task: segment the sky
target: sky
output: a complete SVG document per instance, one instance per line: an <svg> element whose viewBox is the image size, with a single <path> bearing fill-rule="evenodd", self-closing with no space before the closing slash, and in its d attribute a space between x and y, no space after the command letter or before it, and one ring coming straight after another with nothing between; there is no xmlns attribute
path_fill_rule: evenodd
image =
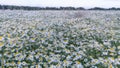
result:
<svg viewBox="0 0 120 68"><path fill-rule="evenodd" d="M31 6L46 7L60 7L61 6L66 7L70 6L75 7L82 7L86 8L99 7L107 8L114 7L120 7L120 0L0 0L0 4L5 5L11 5L26 6Z"/></svg>

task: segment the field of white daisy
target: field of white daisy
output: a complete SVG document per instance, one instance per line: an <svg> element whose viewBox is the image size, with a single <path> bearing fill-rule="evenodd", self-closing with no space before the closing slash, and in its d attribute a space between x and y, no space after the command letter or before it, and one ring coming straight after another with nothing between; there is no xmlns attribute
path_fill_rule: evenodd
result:
<svg viewBox="0 0 120 68"><path fill-rule="evenodd" d="M62 11L64 10L58 11L49 11L51 10L45 11L34 11L12 10L0 10L0 68L120 68L120 11L68 11Z"/></svg>

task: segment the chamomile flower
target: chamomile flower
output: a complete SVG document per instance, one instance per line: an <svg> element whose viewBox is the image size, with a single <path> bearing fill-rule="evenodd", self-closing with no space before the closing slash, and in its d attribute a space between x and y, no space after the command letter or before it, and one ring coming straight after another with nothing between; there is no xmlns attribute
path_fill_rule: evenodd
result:
<svg viewBox="0 0 120 68"><path fill-rule="evenodd" d="M73 62L65 60L64 60L63 62L63 66L68 66Z"/></svg>
<svg viewBox="0 0 120 68"><path fill-rule="evenodd" d="M0 42L0 47L3 47L4 45L4 43L2 42Z"/></svg>
<svg viewBox="0 0 120 68"><path fill-rule="evenodd" d="M114 57L109 57L109 59L108 57L109 61L114 63L115 59Z"/></svg>
<svg viewBox="0 0 120 68"><path fill-rule="evenodd" d="M68 38L66 38L61 41L65 44L68 44Z"/></svg>
<svg viewBox="0 0 120 68"><path fill-rule="evenodd" d="M112 64L110 64L108 68L114 68Z"/></svg>
<svg viewBox="0 0 120 68"><path fill-rule="evenodd" d="M4 37L2 36L0 36L0 41L3 41Z"/></svg>
<svg viewBox="0 0 120 68"><path fill-rule="evenodd" d="M84 68L84 66L78 61L76 61L76 67L79 68Z"/></svg>
<svg viewBox="0 0 120 68"><path fill-rule="evenodd" d="M115 47L111 48L110 47L109 51L114 52L115 52L116 47L115 49Z"/></svg>

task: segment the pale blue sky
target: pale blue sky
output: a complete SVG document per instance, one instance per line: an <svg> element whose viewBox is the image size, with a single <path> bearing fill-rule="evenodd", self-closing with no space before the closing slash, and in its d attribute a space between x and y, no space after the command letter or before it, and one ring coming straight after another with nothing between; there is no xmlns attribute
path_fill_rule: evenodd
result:
<svg viewBox="0 0 120 68"><path fill-rule="evenodd" d="M102 7L106 8L113 7L120 7L120 0L0 0L0 4L13 5L17 5L32 6L42 6L47 7L45 6L56 7L65 6L66 8L66 6L81 7L89 8L94 7Z"/></svg>

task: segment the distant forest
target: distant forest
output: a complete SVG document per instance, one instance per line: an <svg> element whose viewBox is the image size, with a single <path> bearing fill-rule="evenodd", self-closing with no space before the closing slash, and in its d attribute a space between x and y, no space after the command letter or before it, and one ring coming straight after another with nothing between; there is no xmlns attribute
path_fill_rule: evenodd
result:
<svg viewBox="0 0 120 68"><path fill-rule="evenodd" d="M116 8L114 7L110 8L106 8L96 7L88 9L86 9L82 7L76 7L78 8L74 7L58 7L60 8L56 7L35 7L27 6L23 6L9 5L0 5L0 9L3 10L120 10L120 8Z"/></svg>

